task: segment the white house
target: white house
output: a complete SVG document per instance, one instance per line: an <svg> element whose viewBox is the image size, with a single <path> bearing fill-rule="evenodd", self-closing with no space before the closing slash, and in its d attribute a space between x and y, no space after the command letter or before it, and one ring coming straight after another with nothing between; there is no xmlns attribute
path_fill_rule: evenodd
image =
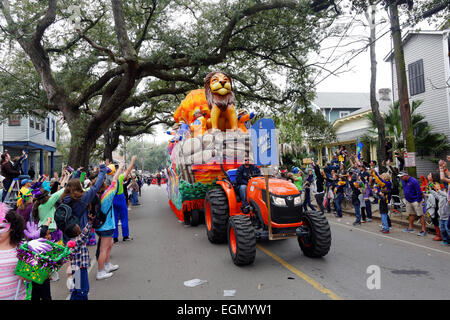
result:
<svg viewBox="0 0 450 320"><path fill-rule="evenodd" d="M45 117L37 113L31 115L14 114L0 124L0 148L2 152L6 149L12 157L21 154L22 150L26 150L28 154L28 158L23 164L23 169L26 174L32 166L37 174L42 173L53 174L54 170L54 158L56 150L57 131L56 126L57 119L55 115L49 113Z"/></svg>
<svg viewBox="0 0 450 320"><path fill-rule="evenodd" d="M450 37L449 39L450 28L442 31L410 31L405 34L403 38L403 44L406 70L407 74L408 90L410 104L415 100L422 100L423 102L416 112L425 115L425 119L432 127L434 132L444 133L450 141ZM437 170L437 165L427 160L428 157L416 157L417 175L424 175ZM397 80L393 50L383 60L391 64L392 74L392 81L393 101L398 100Z"/></svg>
<svg viewBox="0 0 450 320"><path fill-rule="evenodd" d="M365 107L361 108L342 117L337 118L333 121L333 125L336 135L336 142L330 143L323 147L327 150L322 150L318 157L320 162L326 154L327 160L331 160L333 152L343 145L351 153L356 153L356 145L359 138L368 132L371 127L371 123L366 116L372 111L370 105L370 98L368 95L365 101L360 101L361 104L365 105ZM379 104L379 109L381 113L386 113L392 104L390 89L388 88L383 88L378 91L377 100ZM376 145L373 144L363 146L363 153L366 160L376 160Z"/></svg>

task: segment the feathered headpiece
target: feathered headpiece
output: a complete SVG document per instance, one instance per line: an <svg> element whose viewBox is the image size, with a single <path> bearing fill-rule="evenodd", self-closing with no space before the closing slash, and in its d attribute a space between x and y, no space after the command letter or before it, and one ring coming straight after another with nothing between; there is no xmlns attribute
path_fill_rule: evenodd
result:
<svg viewBox="0 0 450 320"><path fill-rule="evenodd" d="M51 192L50 182L47 180L43 182L41 187L45 190L49 192Z"/></svg>
<svg viewBox="0 0 450 320"><path fill-rule="evenodd" d="M9 212L10 208L7 204L2 202L1 204L0 202L0 223L2 223L6 218L6 214Z"/></svg>

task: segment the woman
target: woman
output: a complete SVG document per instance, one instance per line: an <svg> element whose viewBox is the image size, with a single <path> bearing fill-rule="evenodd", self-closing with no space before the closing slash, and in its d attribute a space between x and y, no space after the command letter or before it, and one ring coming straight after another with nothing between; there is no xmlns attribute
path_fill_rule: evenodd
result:
<svg viewBox="0 0 450 320"><path fill-rule="evenodd" d="M95 184L92 185L90 189L85 192L79 178L72 178L67 184L60 198L63 203L71 207L72 211L72 215L79 219L78 226L85 226L88 222L88 209L89 205L95 197L97 193L103 184L106 174L106 166L103 161L100 164L100 171L97 177ZM64 236L64 241L65 243L68 239L65 234Z"/></svg>
<svg viewBox="0 0 450 320"><path fill-rule="evenodd" d="M57 227L54 216L56 211L55 205L61 195L64 191L64 187L57 192L51 195L50 194L50 186L48 181L44 181L41 188L37 189L33 191L34 199L32 214L31 218L32 222L37 223L38 228L42 226L47 222L49 217L51 219L51 223L48 227L51 237L52 241L57 242L61 240L62 234L62 230L58 230ZM66 171L61 182L63 186L66 184L71 174Z"/></svg>
<svg viewBox="0 0 450 320"><path fill-rule="evenodd" d="M439 209L438 203L438 199L434 198L435 202L434 217L432 217L432 221L435 228L436 234L436 236L432 239L435 241L440 241L442 240L441 236L441 232L439 227L439 223L440 219L438 211ZM434 189L435 188L435 184L439 184L440 180L440 174L438 173L429 173L427 177L427 183L426 192L429 192L430 189Z"/></svg>
<svg viewBox="0 0 450 320"><path fill-rule="evenodd" d="M2 195L2 202L3 202L14 178L18 178L20 176L20 172L18 170L14 170L13 165L11 161L10 155L7 153L3 153L1 156L1 173L5 178L3 182L4 191Z"/></svg>
<svg viewBox="0 0 450 320"><path fill-rule="evenodd" d="M4 203L0 203L0 287L0 300L24 300L26 295L26 290L23 280L25 280L14 273L18 261L17 256L17 249L24 236L24 232L25 224L22 217L11 210Z"/></svg>
<svg viewBox="0 0 450 320"><path fill-rule="evenodd" d="M97 194L100 199L100 208L103 213L107 214L106 220L102 226L95 231L99 237L99 251L97 259L98 261L98 270L96 278L98 280L106 279L112 276L112 272L118 269L119 265L113 265L110 261L110 256L113 243L113 235L115 228L113 200L118 190L118 179L123 169L123 164L121 163L113 178L110 186L108 187L105 182Z"/></svg>

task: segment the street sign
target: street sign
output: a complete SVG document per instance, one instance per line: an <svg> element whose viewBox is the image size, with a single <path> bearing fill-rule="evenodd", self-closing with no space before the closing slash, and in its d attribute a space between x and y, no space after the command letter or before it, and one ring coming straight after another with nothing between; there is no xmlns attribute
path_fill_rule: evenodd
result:
<svg viewBox="0 0 450 320"><path fill-rule="evenodd" d="M405 167L415 167L416 165L415 156L415 152L406 152L404 153Z"/></svg>
<svg viewBox="0 0 450 320"><path fill-rule="evenodd" d="M254 164L258 166L277 166L279 163L277 140L275 125L272 119L268 118L264 118L259 120L254 124L250 130L251 135L252 147L254 155Z"/></svg>

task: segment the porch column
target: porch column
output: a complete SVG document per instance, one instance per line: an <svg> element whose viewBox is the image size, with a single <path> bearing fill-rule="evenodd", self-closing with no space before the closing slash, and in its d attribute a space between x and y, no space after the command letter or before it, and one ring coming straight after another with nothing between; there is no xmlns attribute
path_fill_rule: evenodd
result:
<svg viewBox="0 0 450 320"><path fill-rule="evenodd" d="M50 167L51 165L50 172L50 176L53 177L54 173L54 152L51 152Z"/></svg>
<svg viewBox="0 0 450 320"><path fill-rule="evenodd" d="M44 173L44 154L42 149L39 150L40 154L40 170L39 174L43 175Z"/></svg>

